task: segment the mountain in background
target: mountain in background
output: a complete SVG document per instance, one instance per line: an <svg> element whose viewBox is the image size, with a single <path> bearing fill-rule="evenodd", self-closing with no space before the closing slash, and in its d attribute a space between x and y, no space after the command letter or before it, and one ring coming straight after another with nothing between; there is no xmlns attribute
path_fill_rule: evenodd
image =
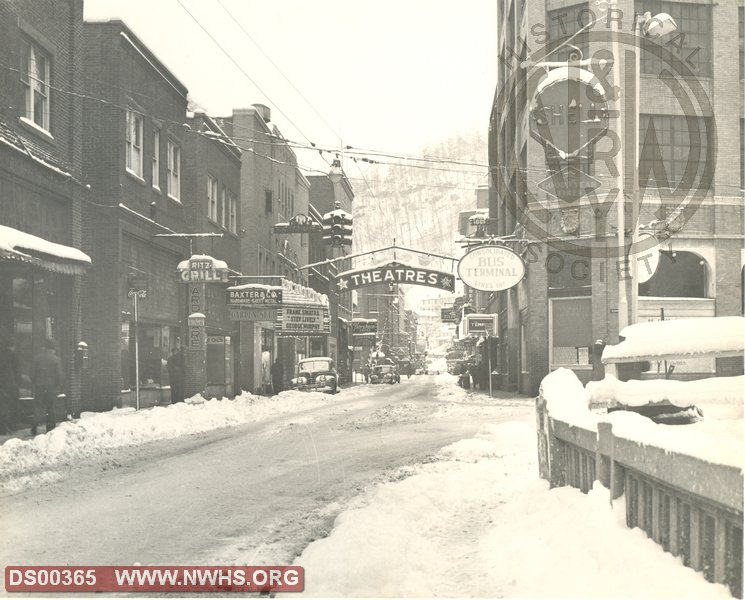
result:
<svg viewBox="0 0 745 600"><path fill-rule="evenodd" d="M362 252L391 245L395 239L397 245L453 256L460 249L455 243L459 211L476 207L476 187L487 184L487 167L470 164L487 165L487 140L480 131L452 136L423 149L422 156L425 160L408 160L395 164L374 164L363 171L347 163L347 175L352 182L355 193L353 205L354 227L354 253ZM391 163L394 159L381 157L380 161Z"/></svg>

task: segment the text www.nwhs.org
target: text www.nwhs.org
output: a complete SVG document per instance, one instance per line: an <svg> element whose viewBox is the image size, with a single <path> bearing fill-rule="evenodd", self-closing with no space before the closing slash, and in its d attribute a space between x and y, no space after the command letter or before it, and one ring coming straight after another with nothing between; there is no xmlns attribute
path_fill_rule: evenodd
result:
<svg viewBox="0 0 745 600"><path fill-rule="evenodd" d="M301 592L304 588L304 568L295 566L236 567L232 566L213 567L203 566L164 566L154 567L100 566L61 567L51 566L8 566L5 570L5 587L7 592L99 592L142 591L146 592L193 591L208 592L212 591L257 592Z"/></svg>

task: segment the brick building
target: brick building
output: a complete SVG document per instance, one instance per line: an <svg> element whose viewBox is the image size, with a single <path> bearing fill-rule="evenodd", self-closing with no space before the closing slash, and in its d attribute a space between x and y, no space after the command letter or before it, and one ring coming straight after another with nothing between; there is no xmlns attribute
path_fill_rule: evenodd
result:
<svg viewBox="0 0 745 600"><path fill-rule="evenodd" d="M91 187L84 219L84 248L93 258L93 266L83 294L84 330L89 342L91 371L97 375L86 382L85 401L87 409L106 410L122 402L135 404L128 390L134 389L138 370L142 404L167 401L167 374L164 364L171 348L182 341L186 288L176 280L176 266L191 254L188 239L157 235L188 232L189 204L197 200L197 188L188 187L183 174L186 137L187 90L123 22L113 21L84 23L85 121L82 128L85 176ZM135 279L146 288L146 297L138 300L136 323L134 300L128 293ZM135 366L135 338L138 342L139 368Z"/></svg>
<svg viewBox="0 0 745 600"><path fill-rule="evenodd" d="M546 190L547 169L545 148L529 133L530 101L542 77L541 68L522 64L529 57L542 56L542 49L570 41L586 58L614 51L607 32L613 28L611 19L593 19L602 12L595 2L568 0L500 0L497 4L499 69L489 136L491 234L517 237L505 243L521 252L527 265L527 276L518 286L495 295L487 309L500 315L499 382L502 387L534 394L546 373L560 366L572 368L583 381L602 375L593 356L594 342L617 343L619 331L627 321L742 314L744 175L743 2L618 0L617 6L624 46L613 58L621 92L619 100L612 97L613 71L608 71L604 89L616 114L610 120L610 131L622 141L618 174L606 159L612 152L609 136L598 144L581 168L601 185L574 205L564 204ZM631 210L617 210L625 192L627 206L631 203L635 168L638 163L642 198L639 224L659 241L659 265L652 276L640 276L632 288L624 263L611 255L619 243L619 212L628 236L632 231ZM672 14L679 30L660 42L628 42L634 14ZM743 368L730 359L716 361L681 361L674 372L681 377L695 377L706 373L733 374ZM634 99L634 48L641 44L639 103ZM634 154L634 107L639 109L639 163ZM676 77L683 95L661 74L666 66L685 75ZM564 62L573 49L563 46L544 59ZM696 210L681 212L689 202L697 203ZM611 203L599 205L592 198L611 199ZM639 275L647 264L637 260Z"/></svg>
<svg viewBox="0 0 745 600"><path fill-rule="evenodd" d="M241 151L214 120L201 111L186 115L190 134L184 137L183 156L183 201L186 218L185 231L197 235L191 239L191 255L210 256L225 263L231 275L240 275L241 251L241 239L238 234L241 220L240 189L241 181ZM199 389L203 382L207 396L230 397L237 392L237 371L241 365L238 322L231 321L226 300L227 283L186 283L186 288L198 286L203 296L201 311L206 315L206 327L205 370L202 381L193 383ZM191 300L185 310L192 312Z"/></svg>
<svg viewBox="0 0 745 600"><path fill-rule="evenodd" d="M271 122L271 112L268 107L258 104L246 109L235 109L231 116L215 120L242 150L239 235L241 240L240 268L244 276L239 282L279 285L282 279L307 287L307 273L297 268L308 263L308 234L275 234L272 227L277 223L285 223L298 214L307 215L310 184L298 168L297 157L277 126ZM244 358L241 369L240 384L242 388L254 392L268 392L270 388L270 365L280 356L286 379L290 377L298 358L309 355L309 339L302 337L284 337L275 334L276 321L271 319L264 321L240 321L241 354Z"/></svg>
<svg viewBox="0 0 745 600"><path fill-rule="evenodd" d="M343 368L345 374L352 374L353 354L349 349L353 344L350 324L353 317L353 300L351 291L339 292L335 280L335 275L352 268L352 260L340 260L328 266L323 266L310 273L310 286L329 297L331 327L326 346L326 353L337 361L340 371ZM354 192L346 175L342 173L341 179L335 183L326 175L309 176L310 186L310 204L320 218L337 207L352 215L353 209ZM315 252L317 259L310 262L340 257L353 252L350 246L333 247L323 243L319 234L316 239Z"/></svg>
<svg viewBox="0 0 745 600"><path fill-rule="evenodd" d="M90 266L90 259L81 250L81 217L84 201L91 196L86 192L82 166L82 142L79 134L83 122L82 103L78 94L81 83L83 0L20 0L0 3L0 87L2 94L0 105L0 339L14 339L23 377L19 383L20 405L13 402L11 420L19 423L28 419L32 391L28 377L32 359L47 338L55 340L65 368L66 412L61 401L57 411L58 419L67 412L77 414L81 410L80 385L83 362L75 359L75 349L82 340L80 302L81 282Z"/></svg>

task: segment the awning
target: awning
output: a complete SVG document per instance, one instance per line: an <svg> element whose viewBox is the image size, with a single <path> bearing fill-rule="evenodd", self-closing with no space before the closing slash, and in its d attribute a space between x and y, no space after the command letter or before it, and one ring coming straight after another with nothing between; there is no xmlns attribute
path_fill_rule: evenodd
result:
<svg viewBox="0 0 745 600"><path fill-rule="evenodd" d="M32 265L50 271L70 275L83 275L91 265L90 257L78 249L48 241L48 240L5 226L0 225L0 262L23 263Z"/></svg>

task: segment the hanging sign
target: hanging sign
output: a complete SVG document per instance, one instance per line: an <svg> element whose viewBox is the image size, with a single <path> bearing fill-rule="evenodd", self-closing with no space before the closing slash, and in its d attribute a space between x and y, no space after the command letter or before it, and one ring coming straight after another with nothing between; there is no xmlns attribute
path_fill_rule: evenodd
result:
<svg viewBox="0 0 745 600"><path fill-rule="evenodd" d="M500 246L481 246L467 253L458 263L458 275L466 286L479 291L499 291L511 288L518 284L525 275L525 265L521 257L508 248Z"/></svg>
<svg viewBox="0 0 745 600"><path fill-rule="evenodd" d="M244 285L246 286L235 286L227 289L227 302L229 306L249 306L257 308L277 307L282 304L282 288L278 286Z"/></svg>
<svg viewBox="0 0 745 600"><path fill-rule="evenodd" d="M355 335L373 335L373 336L377 334L377 320L371 319L372 320L359 321L353 320L352 325L352 334Z"/></svg>
<svg viewBox="0 0 745 600"><path fill-rule="evenodd" d="M229 271L225 262L214 258L210 256L193 256L187 261L182 261L177 268L181 282L228 282Z"/></svg>
<svg viewBox="0 0 745 600"><path fill-rule="evenodd" d="M472 314L466 316L465 333L469 335L494 335L497 330L497 314Z"/></svg>
<svg viewBox="0 0 745 600"><path fill-rule="evenodd" d="M457 311L454 305L451 307L447 307L441 308L441 322L446 323L457 323Z"/></svg>
<svg viewBox="0 0 745 600"><path fill-rule="evenodd" d="M417 285L437 288L454 293L455 285L455 278L449 273L414 267L393 262L388 264L363 270L348 271L338 275L337 280L340 291L356 289L365 286L386 283Z"/></svg>
<svg viewBox="0 0 745 600"><path fill-rule="evenodd" d="M233 307L229 306L228 309L229 319L232 321L274 321L277 316L277 309L273 309L241 307Z"/></svg>
<svg viewBox="0 0 745 600"><path fill-rule="evenodd" d="M297 214L286 223L276 223L273 227L273 232L276 234L288 234L303 233L322 232L322 225L304 214Z"/></svg>

